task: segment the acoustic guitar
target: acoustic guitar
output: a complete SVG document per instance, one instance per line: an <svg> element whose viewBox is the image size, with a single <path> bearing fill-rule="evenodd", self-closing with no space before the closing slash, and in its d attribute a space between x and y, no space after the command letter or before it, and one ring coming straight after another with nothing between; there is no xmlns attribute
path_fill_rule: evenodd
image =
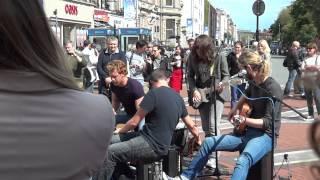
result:
<svg viewBox="0 0 320 180"><path fill-rule="evenodd" d="M244 121L240 121L242 120L239 118L234 118L234 127L235 125L233 132L237 135L243 135L245 132L247 127ZM252 110L250 106L246 101L242 106L240 110L240 111L239 115L242 116L247 117L251 114L251 110Z"/></svg>

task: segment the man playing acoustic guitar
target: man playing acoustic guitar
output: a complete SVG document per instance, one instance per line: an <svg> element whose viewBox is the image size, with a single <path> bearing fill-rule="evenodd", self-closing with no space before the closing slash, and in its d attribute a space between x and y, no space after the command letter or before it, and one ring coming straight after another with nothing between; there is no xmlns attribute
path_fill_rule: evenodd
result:
<svg viewBox="0 0 320 180"><path fill-rule="evenodd" d="M247 72L249 82L249 86L241 97L239 102L231 111L228 116L231 123L234 123L234 119L238 119L240 124L244 124L247 128L241 135L234 133L230 134L208 137L203 142L199 151L192 161L188 168L178 177L174 178L175 180L179 178L183 180L188 179L194 179L197 174L203 169L211 153L215 151L240 151L241 153L237 161L233 172L232 179L242 180L246 179L249 169L263 157L272 150L272 108L274 111L275 139L279 136L281 113L281 105L279 101L275 101L273 106L272 100L276 98L281 100L282 96L282 92L279 84L271 77L269 77L270 71L270 66L267 61L261 60L258 54L251 52L245 52L240 56L239 63ZM238 110L242 108L242 106L246 101L251 107L251 114L247 117L238 114ZM245 96L249 97L248 101Z"/></svg>

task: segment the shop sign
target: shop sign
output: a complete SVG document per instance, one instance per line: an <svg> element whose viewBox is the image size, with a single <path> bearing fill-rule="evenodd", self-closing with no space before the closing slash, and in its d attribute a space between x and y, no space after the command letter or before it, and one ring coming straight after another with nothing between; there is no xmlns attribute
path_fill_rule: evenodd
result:
<svg viewBox="0 0 320 180"><path fill-rule="evenodd" d="M109 21L109 17L107 12L102 10L99 10L95 9L94 12L94 20L97 21L107 22Z"/></svg>
<svg viewBox="0 0 320 180"><path fill-rule="evenodd" d="M65 7L65 13L68 14L77 16L78 14L78 7L75 5L66 4Z"/></svg>

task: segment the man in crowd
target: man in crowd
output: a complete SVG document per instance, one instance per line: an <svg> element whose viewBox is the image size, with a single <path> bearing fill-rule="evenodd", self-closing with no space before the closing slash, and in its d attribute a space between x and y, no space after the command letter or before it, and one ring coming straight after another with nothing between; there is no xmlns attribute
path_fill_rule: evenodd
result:
<svg viewBox="0 0 320 180"><path fill-rule="evenodd" d="M144 79L143 72L144 72L146 67L145 58L145 51L147 47L147 42L144 40L140 40L136 42L136 49L133 53L133 51L126 53L127 62L129 67L130 75L131 78L136 80L140 82L143 87L144 83Z"/></svg>
<svg viewBox="0 0 320 180"><path fill-rule="evenodd" d="M106 68L106 65L113 60L122 60L126 64L126 60L125 53L119 51L118 46L118 40L116 37L112 36L107 39L107 48L103 50L100 54L98 58L98 61L97 68L100 81L99 80L98 88L99 94L104 94L110 98L111 98L111 94L109 90L109 86L111 82L111 79Z"/></svg>
<svg viewBox="0 0 320 180"><path fill-rule="evenodd" d="M296 77L298 71L301 65L301 61L299 59L299 51L298 51L300 44L298 41L293 41L292 45L285 60L286 62L286 67L288 68L289 74L288 78L284 91L284 96L293 96L289 94L293 83Z"/></svg>
<svg viewBox="0 0 320 180"><path fill-rule="evenodd" d="M76 52L75 47L74 49L72 41L67 41L65 44L66 54L67 52L67 62L73 73L74 78L76 81L78 86L81 88L83 87L82 78L81 79L82 72L82 68L84 68L87 64L87 63L82 56L83 56L80 52Z"/></svg>
<svg viewBox="0 0 320 180"><path fill-rule="evenodd" d="M126 123L136 112L139 107L139 105L143 98L144 94L143 86L136 80L128 77L127 66L123 61L119 60L113 60L107 65L107 69L109 73L111 79L111 83L110 87L112 94L112 106L115 113L117 112L119 108L121 103L125 110L125 114L116 114L116 120L116 124L122 123Z"/></svg>
<svg viewBox="0 0 320 180"><path fill-rule="evenodd" d="M152 66L153 70L157 69L161 69L168 72L170 71L168 64L168 59L161 55L161 50L159 45L154 45L152 48L153 57Z"/></svg>
<svg viewBox="0 0 320 180"><path fill-rule="evenodd" d="M150 76L153 69L152 64L153 54L154 54L152 50L153 50L153 43L149 42L146 49L146 53L145 62L146 62L145 66L145 70L143 74L144 78L144 81L147 82L148 82L149 76Z"/></svg>
<svg viewBox="0 0 320 180"><path fill-rule="evenodd" d="M94 87L94 83L98 80L97 67L96 69L99 54L97 49L96 49L94 44L91 44L89 40L85 40L83 43L84 48L82 51L84 57L88 63L86 67L86 68L83 69L83 86L85 91L93 93Z"/></svg>
<svg viewBox="0 0 320 180"><path fill-rule="evenodd" d="M150 75L150 81L152 88L145 96L140 105L140 107L136 113L121 129L117 129L112 139L112 142L108 151L107 159L97 175L92 179L97 180L103 179L105 176L107 180L110 179L117 164L130 162L138 160L143 161L153 161L157 160L168 153L168 149L171 143L173 133L180 118L181 118L198 142L199 144L199 134L196 126L189 116L183 99L168 86L168 78L165 71L158 69ZM145 116L145 124L143 128L140 132L128 132L136 128L139 123Z"/></svg>

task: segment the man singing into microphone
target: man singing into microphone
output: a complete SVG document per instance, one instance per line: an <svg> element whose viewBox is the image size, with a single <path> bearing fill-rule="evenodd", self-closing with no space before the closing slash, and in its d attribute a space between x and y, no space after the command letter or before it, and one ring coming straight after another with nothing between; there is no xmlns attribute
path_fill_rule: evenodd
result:
<svg viewBox="0 0 320 180"><path fill-rule="evenodd" d="M235 133L208 137L204 140L198 153L193 159L188 168L178 177L172 178L185 180L194 179L203 168L208 160L210 154L215 151L240 151L240 156L237 161L231 179L234 180L245 180L247 177L249 169L254 165L268 153L272 150L272 123L274 123L275 131L274 141L276 145L276 140L279 135L281 114L281 103L273 99L282 99L282 93L280 85L271 77L269 77L270 71L270 65L268 61L261 60L260 56L253 52L244 52L240 57L239 62L242 68L246 69L249 81L249 86L245 91L246 97L242 95L238 103L231 111L228 116L229 121L233 124L239 124L239 127L245 127L239 135ZM237 111L247 102L251 108L251 114L247 117L237 114ZM251 98L248 101L246 98L247 97ZM272 118L273 114L274 109L274 118Z"/></svg>

